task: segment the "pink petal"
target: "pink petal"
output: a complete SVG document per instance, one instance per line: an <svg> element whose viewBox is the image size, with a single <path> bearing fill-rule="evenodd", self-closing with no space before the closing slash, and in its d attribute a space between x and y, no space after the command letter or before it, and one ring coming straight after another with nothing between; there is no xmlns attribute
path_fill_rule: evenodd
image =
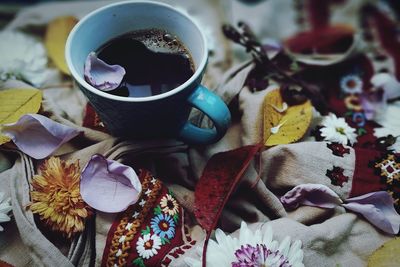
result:
<svg viewBox="0 0 400 267"><path fill-rule="evenodd" d="M324 208L333 208L342 203L342 202L338 195L332 190L326 186L321 184L303 184L295 187L284 195L280 199L285 208L292 209L297 208L301 204L309 206L314 206Z"/></svg>
<svg viewBox="0 0 400 267"><path fill-rule="evenodd" d="M400 215L396 211L393 206L393 199L387 192L383 191L379 191L363 195L358 197L350 198L346 200L347 203L342 205L346 208L362 215L372 224L383 231L390 234L396 234L399 232L400 224Z"/></svg>
<svg viewBox="0 0 400 267"><path fill-rule="evenodd" d="M79 134L79 131L73 128L56 122L44 116L37 114L25 114L15 123L2 125L2 133L11 138L17 147L26 154L36 159L42 159L48 157L62 145L70 140Z"/></svg>
<svg viewBox="0 0 400 267"><path fill-rule="evenodd" d="M95 52L91 52L88 56L85 63L84 70L84 74L86 81L94 87L103 91L110 91L116 89L120 84L126 72L124 68L118 65L109 65L100 59L98 59Z"/></svg>
<svg viewBox="0 0 400 267"><path fill-rule="evenodd" d="M106 159L101 155L95 154L84 168L81 174L80 192L83 199L90 206L97 210L110 213L123 211L131 205L137 202L142 191L142 187L138 177L132 168L115 161Z"/></svg>

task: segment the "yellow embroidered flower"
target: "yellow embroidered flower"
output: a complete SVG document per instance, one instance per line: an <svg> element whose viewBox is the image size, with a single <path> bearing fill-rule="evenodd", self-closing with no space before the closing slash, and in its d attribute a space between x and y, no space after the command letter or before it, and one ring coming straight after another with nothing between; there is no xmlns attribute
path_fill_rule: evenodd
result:
<svg viewBox="0 0 400 267"><path fill-rule="evenodd" d="M82 232L84 228L84 220L92 214L91 209L83 200L80 194L80 169L78 160L74 163L67 162L55 157L51 157L50 159L46 160L40 168L40 174L33 177L32 184L31 198L32 202L28 207L33 213L38 214L43 222L53 230L63 233L66 237L70 238L77 233Z"/></svg>
<svg viewBox="0 0 400 267"><path fill-rule="evenodd" d="M179 206L177 202L170 194L165 194L167 195L163 197L160 202L161 207L163 212L169 214L170 216L174 216L179 210Z"/></svg>

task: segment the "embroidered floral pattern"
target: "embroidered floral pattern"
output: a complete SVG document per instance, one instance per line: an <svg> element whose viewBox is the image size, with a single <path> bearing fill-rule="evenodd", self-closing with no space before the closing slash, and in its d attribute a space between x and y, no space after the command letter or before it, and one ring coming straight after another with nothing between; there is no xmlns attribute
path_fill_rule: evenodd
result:
<svg viewBox="0 0 400 267"><path fill-rule="evenodd" d="M398 158L393 154L388 154L387 157L380 161L376 163L374 167L380 169L380 176L386 178L386 183L390 185L392 185L394 180L399 181L400 181L400 162Z"/></svg>
<svg viewBox="0 0 400 267"><path fill-rule="evenodd" d="M170 216L174 216L179 210L179 206L176 200L169 194L168 194L162 198L160 202L160 205L162 209L162 211L170 215Z"/></svg>
<svg viewBox="0 0 400 267"><path fill-rule="evenodd" d="M337 143L328 143L327 146L332 152L334 156L344 157L345 154L350 154L350 150L351 149L347 148L341 144Z"/></svg>
<svg viewBox="0 0 400 267"><path fill-rule="evenodd" d="M151 220L151 227L154 232L162 238L168 237L166 238L171 239L172 239L175 234L175 224L172 218L168 215L163 214L159 214Z"/></svg>
<svg viewBox="0 0 400 267"><path fill-rule="evenodd" d="M159 236L153 234L153 235L149 234L145 234L143 237L139 237L139 238L137 242L136 248L138 252L139 256L145 259L150 259L148 258L152 257L158 253L157 251L160 249L161 245L161 240Z"/></svg>
<svg viewBox="0 0 400 267"><path fill-rule="evenodd" d="M142 183L142 190L145 191L149 189L153 191L150 195L142 194L141 201L145 201L145 205L141 206L137 203L129 207L120 217L118 226L116 228L113 235L107 257L102 259L107 263L105 265L110 267L126 265L129 252L131 247L130 243L134 238L145 219L145 215L149 212L154 204L161 189L161 184L159 180L153 178L150 173L142 171L139 176L144 176ZM146 255L150 255L147 252Z"/></svg>
<svg viewBox="0 0 400 267"><path fill-rule="evenodd" d="M362 92L363 83L361 78L357 75L351 74L343 77L340 82L340 86L343 93L348 94L358 94Z"/></svg>
<svg viewBox="0 0 400 267"><path fill-rule="evenodd" d="M152 177L150 173L144 171L146 176L142 179L142 191L141 200L124 212L118 222L117 228L113 233L111 245L108 251L103 257L103 262L106 261L106 266L116 266L126 265L142 267L149 266L159 266L161 259L175 247L182 245L182 240L178 241L175 238L181 238L183 233L179 232L177 236L178 227L181 227L181 222L182 210L172 193L162 186L160 181ZM169 215L173 212L173 216Z"/></svg>
<svg viewBox="0 0 400 267"><path fill-rule="evenodd" d="M357 129L357 136L361 136L367 133L365 126L367 121L365 113L362 108L361 103L360 96L358 95L349 95L344 98L344 102L347 109L347 112L343 115L349 120L350 120Z"/></svg>
<svg viewBox="0 0 400 267"><path fill-rule="evenodd" d="M327 170L326 172L326 176L331 179L331 184L337 186L343 187L343 184L347 182L348 182L349 178L343 174L344 170L344 169L340 167L334 166L332 170Z"/></svg>
<svg viewBox="0 0 400 267"><path fill-rule="evenodd" d="M374 160L375 161L370 162L369 167L372 167L375 171L376 175L380 176L380 182L383 186L382 190L387 191L392 197L394 202L394 206L397 211L400 212L400 158L397 154L389 153L382 157Z"/></svg>

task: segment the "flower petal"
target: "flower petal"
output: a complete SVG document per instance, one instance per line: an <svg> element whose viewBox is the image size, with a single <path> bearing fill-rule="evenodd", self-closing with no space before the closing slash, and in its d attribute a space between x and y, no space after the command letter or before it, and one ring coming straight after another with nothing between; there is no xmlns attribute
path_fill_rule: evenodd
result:
<svg viewBox="0 0 400 267"><path fill-rule="evenodd" d="M291 190L286 193L280 200L285 207L291 209L297 208L301 204L309 206L314 206L324 208L333 208L342 203L341 199L339 197L335 192L326 186L321 184L303 184L295 187Z"/></svg>
<svg viewBox="0 0 400 267"><path fill-rule="evenodd" d="M3 135L9 136L20 150L32 157L36 159L43 159L50 155L55 151L63 144L67 142L79 134L79 131L73 128L56 122L44 116L36 114L25 114L15 123L1 125Z"/></svg>
<svg viewBox="0 0 400 267"><path fill-rule="evenodd" d="M116 89L120 84L126 72L124 68L118 65L109 65L102 60L98 59L95 52L90 52L86 60L84 70L84 74L86 81L96 88L104 91L108 91Z"/></svg>
<svg viewBox="0 0 400 267"><path fill-rule="evenodd" d="M387 192L383 191L379 191L352 198L346 200L347 203L343 205L345 208L360 214L364 216L369 222L377 227L387 233L394 234L398 234L400 227L400 215L396 211L393 206L393 199Z"/></svg>
<svg viewBox="0 0 400 267"><path fill-rule="evenodd" d="M400 97L400 82L396 80L397 79L393 76L386 73L381 73L374 75L371 79L371 83L374 87L379 89L380 88L384 90L385 98L390 100L396 98Z"/></svg>
<svg viewBox="0 0 400 267"><path fill-rule="evenodd" d="M130 205L136 203L139 198L142 188L140 181L134 170L130 167L115 161L106 159L101 155L95 154L84 168L81 174L81 181L80 185L81 195L84 201L93 208L105 212L110 212L110 213L123 211Z"/></svg>

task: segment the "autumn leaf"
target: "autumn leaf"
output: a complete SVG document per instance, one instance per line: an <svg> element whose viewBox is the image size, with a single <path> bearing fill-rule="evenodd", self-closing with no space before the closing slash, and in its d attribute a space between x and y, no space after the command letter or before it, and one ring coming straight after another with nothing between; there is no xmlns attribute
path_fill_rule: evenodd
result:
<svg viewBox="0 0 400 267"><path fill-rule="evenodd" d="M257 145L246 146L233 150L216 154L211 157L206 166L195 188L195 208L194 213L199 224L206 230L207 234L204 247L203 248L203 267L206 260L206 253L208 241L213 230L216 226L222 211L227 201L241 179L244 173L247 169L251 161L259 150L263 147L262 143Z"/></svg>
<svg viewBox="0 0 400 267"><path fill-rule="evenodd" d="M400 252L400 238L395 238L385 243L379 248L369 257L368 262L368 267L383 267L398 266L398 259Z"/></svg>
<svg viewBox="0 0 400 267"><path fill-rule="evenodd" d="M75 25L78 21L75 17L69 16L63 16L55 19L48 24L46 31L45 38L44 42L48 52L49 56L57 67L65 74L69 75L70 73L65 60L65 46L67 38L70 32Z"/></svg>
<svg viewBox="0 0 400 267"><path fill-rule="evenodd" d="M264 100L263 106L264 126L264 142L265 146L272 146L282 144L287 144L295 142L302 138L306 132L311 122L312 116L312 105L310 101L306 101L305 103L288 107L286 103L283 100L279 89L276 89L267 94Z"/></svg>
<svg viewBox="0 0 400 267"><path fill-rule="evenodd" d="M42 98L42 91L35 89L9 89L7 90L0 91L0 125L5 124L11 123L15 123L22 116L29 113L37 113L40 109ZM0 145L10 141L10 138L4 135L0 135Z"/></svg>

